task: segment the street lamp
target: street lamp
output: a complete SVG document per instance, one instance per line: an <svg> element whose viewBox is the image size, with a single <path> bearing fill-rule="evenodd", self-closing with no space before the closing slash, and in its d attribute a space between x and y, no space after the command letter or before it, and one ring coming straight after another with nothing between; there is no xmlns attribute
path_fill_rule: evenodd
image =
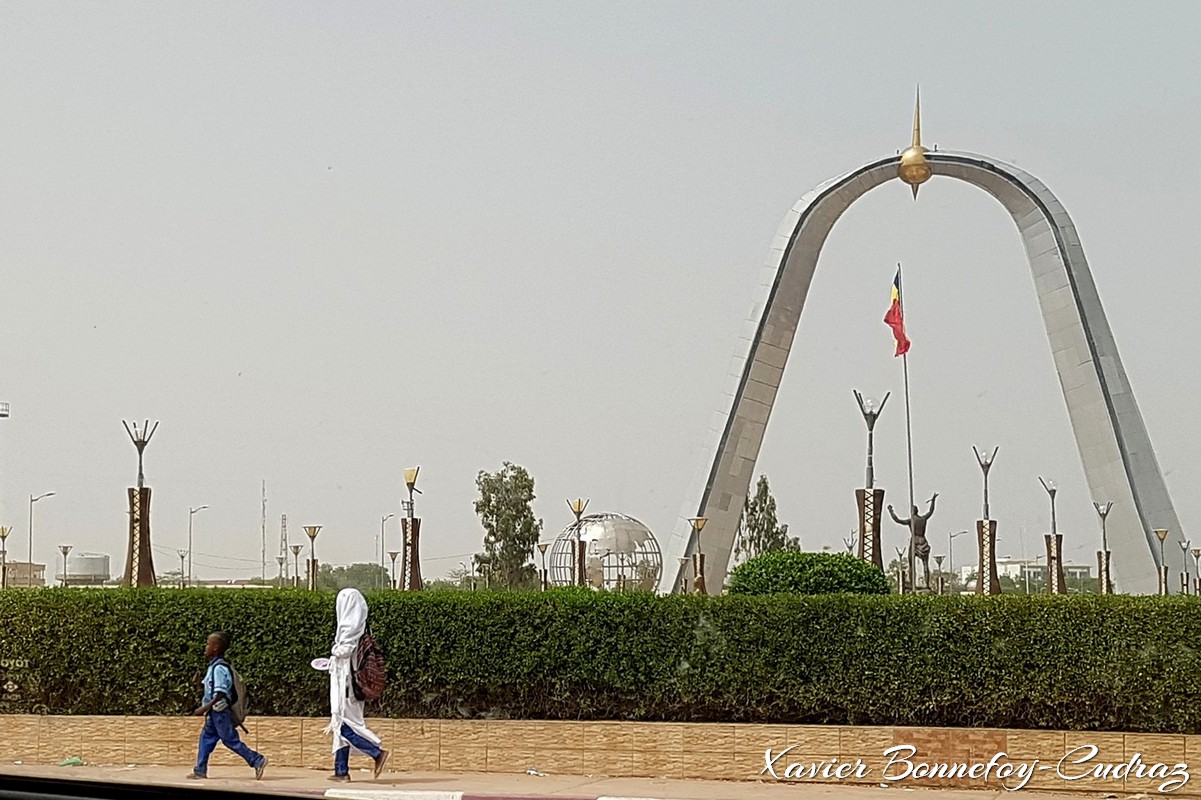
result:
<svg viewBox="0 0 1201 800"><path fill-rule="evenodd" d="M1160 590L1159 594L1164 595L1168 595L1167 568L1164 551L1164 545L1169 532L1167 529L1155 529L1154 532L1159 542L1159 578Z"/></svg>
<svg viewBox="0 0 1201 800"><path fill-rule="evenodd" d="M1185 565L1182 578L1182 592L1186 595L1190 594L1189 587L1189 578L1188 561L1189 551L1191 544L1191 540L1186 540L1178 543L1182 551L1184 558Z"/></svg>
<svg viewBox="0 0 1201 800"><path fill-rule="evenodd" d="M290 549L294 557L294 565L293 588L299 588L299 574L298 557L302 550L302 545L298 544L290 545Z"/></svg>
<svg viewBox="0 0 1201 800"><path fill-rule="evenodd" d="M187 585L192 585L193 581L193 559L192 555L193 549L193 518L196 513L209 508L206 504L199 507L189 509L188 546L188 554Z"/></svg>
<svg viewBox="0 0 1201 800"><path fill-rule="evenodd" d="M699 594L707 594L707 587L705 581L705 559L701 545L701 534L709 519L701 516L688 519L696 538L696 551L694 555L694 591Z"/></svg>
<svg viewBox="0 0 1201 800"><path fill-rule="evenodd" d="M546 553L550 543L545 542L541 542L537 545L541 558L541 582L542 590L545 591L548 589L548 574L546 566Z"/></svg>
<svg viewBox="0 0 1201 800"><path fill-rule="evenodd" d="M55 495L55 492L48 492L38 496L30 495L29 504L29 556L27 582L27 586L32 588L33 584L33 563L32 556L34 509L34 504L41 500Z"/></svg>
<svg viewBox="0 0 1201 800"><path fill-rule="evenodd" d="M378 545L379 564L382 572L384 567L385 539L385 525L387 521L395 516L394 512L381 517L381 524ZM382 580L382 576L378 576L377 585L379 589L378 583Z"/></svg>
<svg viewBox="0 0 1201 800"><path fill-rule="evenodd" d="M315 555L315 540L320 531L323 526L317 525L304 526L304 531L310 542L309 584L309 591L317 591L317 565Z"/></svg>
<svg viewBox="0 0 1201 800"><path fill-rule="evenodd" d="M957 532L951 533L949 535L948 560L948 570L951 574L952 585L954 585L954 571L953 548L953 543L954 539L962 535L968 534L969 530L962 530Z"/></svg>
<svg viewBox="0 0 1201 800"><path fill-rule="evenodd" d="M180 559L181 564L180 569L180 579L179 588L181 589L185 588L185 562L188 552L186 549L178 549L177 553Z"/></svg>
<svg viewBox="0 0 1201 800"><path fill-rule="evenodd" d="M12 530L11 526L5 527L0 525L0 590L7 588L7 554L6 541L8 536Z"/></svg>
<svg viewBox="0 0 1201 800"><path fill-rule="evenodd" d="M68 578L67 557L73 546L69 545L60 545L59 549L63 557L63 580L62 584L63 588L67 587L69 583Z"/></svg>

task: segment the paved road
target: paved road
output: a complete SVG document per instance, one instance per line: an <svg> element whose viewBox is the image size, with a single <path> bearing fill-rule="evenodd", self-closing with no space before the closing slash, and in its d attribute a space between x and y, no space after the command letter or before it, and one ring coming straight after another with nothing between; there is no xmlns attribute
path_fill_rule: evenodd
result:
<svg viewBox="0 0 1201 800"><path fill-rule="evenodd" d="M0 765L0 774L82 780L98 780L161 785L198 785L227 791L240 790L307 797L322 797L331 788L344 798L422 800L420 792L444 792L450 800L461 793L463 800L481 797L530 799L571 798L581 800L600 798L663 798L667 800L902 800L996 800L1014 797L1014 792L892 788L838 785L690 780L592 778L580 776L536 776L517 774L433 773L389 773L374 782L369 771L356 772L350 784L332 784L323 771L269 767L262 781L255 782L249 768L212 767L209 781L198 782L186 780L187 768L141 767L55 767ZM1022 790L1019 800L1056 800L1088 798L1085 793L1059 794ZM1130 792L1108 797L1131 797Z"/></svg>

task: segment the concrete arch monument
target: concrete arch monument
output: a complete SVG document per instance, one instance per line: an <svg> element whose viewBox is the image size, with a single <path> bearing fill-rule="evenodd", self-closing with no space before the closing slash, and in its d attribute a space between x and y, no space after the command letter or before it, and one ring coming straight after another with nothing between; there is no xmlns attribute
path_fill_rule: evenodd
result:
<svg viewBox="0 0 1201 800"><path fill-rule="evenodd" d="M1142 595L1158 591L1158 544L1153 529L1167 529L1173 542L1184 542L1180 525L1098 295L1075 226L1062 204L1042 182L1024 171L985 156L952 152L924 152L928 171L916 180L904 179L915 188L931 174L969 182L996 198L1016 224L1025 248L1070 420L1092 497L1080 501L1113 501L1108 525L1114 583L1119 591ZM687 517L705 517L706 583L721 588L729 565L741 509L751 483L767 425L822 248L835 222L862 194L898 177L898 170L920 145L916 121L914 146L903 154L872 162L824 184L802 197L779 227L764 274L762 293L743 332L749 348L731 370L730 404L711 429L713 459L665 544L662 592L676 591L683 573L678 560L697 549ZM1169 554L1180 549L1169 542Z"/></svg>

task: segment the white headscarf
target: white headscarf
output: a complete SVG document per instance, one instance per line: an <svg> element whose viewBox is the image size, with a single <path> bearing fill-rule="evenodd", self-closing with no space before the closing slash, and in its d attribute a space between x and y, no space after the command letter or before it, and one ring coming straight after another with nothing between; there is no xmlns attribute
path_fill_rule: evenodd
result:
<svg viewBox="0 0 1201 800"><path fill-rule="evenodd" d="M376 744L380 743L379 737L367 728L363 714L363 703L354 698L351 686L351 660L365 631L368 617L368 607L364 597L356 588L346 588L339 592L336 602L337 625L334 641L331 648L330 685L331 720L324 732L333 734L333 748L334 752L347 744L341 736L342 725L346 724L358 734Z"/></svg>
<svg viewBox="0 0 1201 800"><path fill-rule="evenodd" d="M339 592L336 602L337 628L331 651L333 658L347 658L354 653L365 631L369 611L364 596L356 588L346 588Z"/></svg>

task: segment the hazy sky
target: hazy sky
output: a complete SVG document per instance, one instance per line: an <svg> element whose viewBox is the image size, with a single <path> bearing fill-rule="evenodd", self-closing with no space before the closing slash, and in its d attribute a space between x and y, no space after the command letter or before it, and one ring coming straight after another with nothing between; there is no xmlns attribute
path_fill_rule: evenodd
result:
<svg viewBox="0 0 1201 800"><path fill-rule="evenodd" d="M297 543L301 524L324 524L317 555L327 561L370 560L382 515L398 510L403 467L421 465L424 572L440 576L479 549L482 532L472 509L475 473L511 459L532 471L548 538L571 520L565 497L591 497L591 510L630 513L665 536L681 509L691 476L713 457L702 449L774 231L795 200L818 183L908 144L915 83L921 84L927 145L983 153L1018 165L1045 181L1072 213L1187 536L1201 540L1195 352L1201 339L1201 200L1196 153L1201 137L1201 4L1119 3L452 3L6 3L0 6L0 399L12 403L12 418L0 421L0 520L15 527L9 558L25 560L29 494L58 492L37 505L33 556L44 563L65 543L125 562L126 488L136 479L136 456L120 420L162 420L146 459L158 569L171 569L186 538L189 505L211 505L195 518L198 575L245 578L260 571L260 481L268 482L268 574L274 574L281 513ZM1070 560L1091 563L1100 539L1020 241L1003 208L977 188L934 178L915 203L899 181L868 194L836 225L824 252L760 458L786 520L808 548L837 546L854 524L854 488L862 483L864 430L850 390L895 394L878 427L877 481L903 506L905 471L901 373L883 317L896 261L906 263L917 493L942 492L930 534L935 553L979 515L979 476L970 445L1000 445L991 494L1004 554L1035 553L1050 516L1038 474L1060 483L1059 521ZM885 538L886 556L906 538L898 527ZM960 538L956 562L975 549Z"/></svg>

